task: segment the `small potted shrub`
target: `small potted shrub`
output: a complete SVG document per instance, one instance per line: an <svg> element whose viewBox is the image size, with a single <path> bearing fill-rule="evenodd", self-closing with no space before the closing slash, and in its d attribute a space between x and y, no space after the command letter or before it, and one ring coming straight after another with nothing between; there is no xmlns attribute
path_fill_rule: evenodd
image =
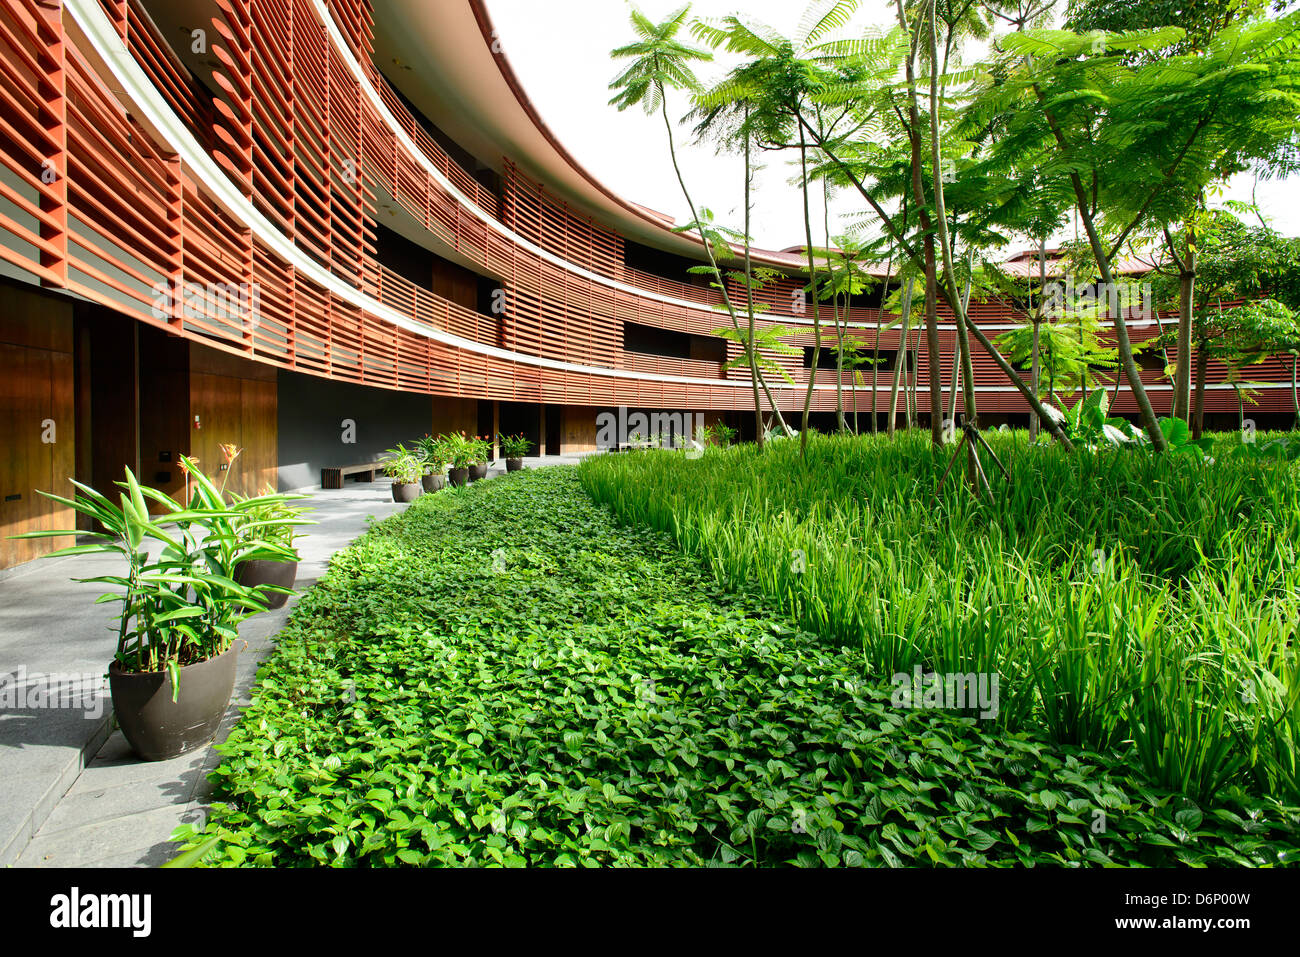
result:
<svg viewBox="0 0 1300 957"><path fill-rule="evenodd" d="M507 473L523 469L523 459L531 450L533 443L522 434L515 436L508 436L502 435L498 436L503 456L505 457Z"/></svg>
<svg viewBox="0 0 1300 957"><path fill-rule="evenodd" d="M300 557L294 545L297 527L315 523L300 519L307 509L290 506L289 500L307 498L300 495L276 496L273 489L268 486L261 498L250 505L245 513L246 520L238 532L245 539L251 541L257 539L283 549L293 557L289 558L249 558L236 565L235 581L247 587L258 589L267 608L273 610L283 607L293 590ZM235 495L235 503L246 503L251 500Z"/></svg>
<svg viewBox="0 0 1300 957"><path fill-rule="evenodd" d="M422 478L425 469L423 460L400 444L384 453L389 457L384 461L384 471L392 480L392 490L393 502L408 503L415 500L422 492Z"/></svg>
<svg viewBox="0 0 1300 957"><path fill-rule="evenodd" d="M472 449L469 467L469 482L479 481L486 478L488 473L488 463L491 457L492 448L491 441L485 437L477 437L468 440Z"/></svg>
<svg viewBox="0 0 1300 957"><path fill-rule="evenodd" d="M419 453L427 467L422 480L424 492L435 492L445 488L448 459L445 439L427 435L417 443Z"/></svg>
<svg viewBox="0 0 1300 957"><path fill-rule="evenodd" d="M449 479L452 486L457 487L465 486L469 480L470 468L475 455L475 449L471 441L462 433L453 433L443 437L445 453L450 466Z"/></svg>
<svg viewBox="0 0 1300 957"><path fill-rule="evenodd" d="M285 504L291 497L273 494L227 502L224 491L199 471L196 461L182 456L180 465L191 493L185 506L158 490L140 485L129 468L120 486L119 505L100 492L74 481L79 493L74 499L41 493L98 523L105 531L89 533L92 543L51 552L47 558L86 554L112 554L123 559L124 573L77 580L109 584L122 590L103 594L96 603L119 601L116 650L107 671L115 718L129 745L146 760L164 760L187 753L211 741L228 706L236 676L238 626L244 619L266 610L263 591L236 582L236 568L250 561L294 559L292 550L262 538L255 515ZM48 530L14 537L37 538L86 534L73 530ZM150 505L162 508L158 517L150 515Z"/></svg>

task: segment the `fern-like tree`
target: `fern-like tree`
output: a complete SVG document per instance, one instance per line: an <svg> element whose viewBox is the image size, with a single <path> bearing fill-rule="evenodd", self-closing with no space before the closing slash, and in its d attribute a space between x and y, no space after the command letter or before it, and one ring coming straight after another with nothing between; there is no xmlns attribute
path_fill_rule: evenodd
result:
<svg viewBox="0 0 1300 957"><path fill-rule="evenodd" d="M714 106L727 97L747 103L758 117L754 127L761 130L765 146L770 149L797 149L808 276L813 316L814 348L802 413L801 450L806 453L812 401L823 342L818 287L820 266L813 241L811 206L811 169L815 161L805 127L811 123L825 134L848 114L848 110L822 111L814 94L833 79L828 69L808 53L834 31L846 25L857 6L857 0L840 0L828 3L814 2L806 11L795 35L791 39L764 25L747 23L735 14L717 21L696 21L692 30L697 39L745 58L745 62L705 106Z"/></svg>
<svg viewBox="0 0 1300 957"><path fill-rule="evenodd" d="M1172 26L1184 29L1183 37L1168 48L1170 54L1189 53L1203 48L1223 29L1266 12L1274 0L1071 0L1064 26L1079 33L1094 31L1118 32ZM1181 234L1176 238L1167 223L1162 230L1167 256L1177 270L1179 282L1179 333L1175 345L1173 416L1188 420L1190 401L1192 332L1198 257L1198 236L1209 215L1206 192L1202 189L1183 218ZM1226 169L1222 175L1228 175L1235 170Z"/></svg>
<svg viewBox="0 0 1300 957"><path fill-rule="evenodd" d="M1300 314L1274 299L1261 299L1218 312L1216 334L1208 348L1210 354L1228 366L1227 380L1233 387L1237 400L1239 429L1245 430L1245 397L1251 385L1243 380L1244 371L1277 355L1288 354L1294 357L1300 349ZM1295 366L1292 362L1292 389L1293 405L1296 401Z"/></svg>
<svg viewBox="0 0 1300 957"><path fill-rule="evenodd" d="M1157 55L1184 37L1175 28L1119 34L1034 30L1005 37L983 93L984 107L1010 116L1006 135L996 143L994 161L1047 178L1050 188L1068 188L1105 289L1116 289L1113 262L1129 238L1156 224L1176 221L1223 172L1265 159L1276 167L1294 150L1300 73L1296 17L1292 15L1275 22L1245 23L1222 30L1203 50L1167 58ZM1167 444L1141 379L1123 315L1115 314L1113 324L1121 368L1153 447L1163 451Z"/></svg>
<svg viewBox="0 0 1300 957"><path fill-rule="evenodd" d="M724 309L730 317L733 332L739 333L741 325L719 262L720 251L731 248L709 232L710 217L705 217L695 203L682 171L676 147L673 122L669 112L668 95L670 90L698 96L704 88L694 71L694 64L713 60L711 51L685 43L679 36L688 23L690 4L677 10L657 24L635 8L629 17L637 40L610 52L615 60L631 59L631 64L609 84L616 94L609 102L622 111L639 104L648 115L660 114L664 122L670 156L679 185L690 211L690 223L687 228L695 233L705 251L713 284L720 292ZM753 353L749 351L747 357L752 376L759 444L763 442L764 431L761 426L759 390L763 386L760 367ZM738 337L745 349L752 350L754 339L751 327L750 336ZM783 428L784 424L769 391L768 398ZM748 238L746 234L746 260L748 273Z"/></svg>
<svg viewBox="0 0 1300 957"><path fill-rule="evenodd" d="M942 425L941 367L937 327L937 296L956 314L962 310L960 285L947 277L940 283L938 275L939 250L932 195L934 175L945 173L947 152L941 141L938 171L933 162L933 139L929 134L931 110L921 110L921 50L931 62L941 62L929 50L927 22L934 17L926 3L909 6L895 4L900 26L886 34L828 41L816 51L838 79L817 93L825 105L852 104L857 114L868 112L879 121L846 134L823 138L813 125L805 127L810 137L848 184L864 199L904 261L921 274L931 381L932 440L937 446L943 442ZM976 324L966 328L1020 392L1044 426L1067 448L1070 442L1030 387ZM1021 199L1035 192L1024 180L1003 189ZM978 168L970 178L964 169L960 179L977 183L989 180Z"/></svg>
<svg viewBox="0 0 1300 957"><path fill-rule="evenodd" d="M763 167L755 161L756 150L771 137L772 116L763 110L765 105L748 81L747 66L742 65L729 73L715 85L696 94L690 118L696 122L695 131L700 140L714 142L720 150L739 153L743 160L744 184L743 188L744 230L737 238L742 246L742 271L731 273L729 278L744 291L747 325L743 331L738 327L727 338L738 343L744 351L755 392L755 419L759 448L766 442L758 393L760 387L769 400L769 405L783 432L789 431L766 383L765 372L769 367L754 350L759 339L756 332L756 313L762 311L755 297L755 290L775 280L776 274L769 269L753 266L751 228L755 174Z"/></svg>
<svg viewBox="0 0 1300 957"><path fill-rule="evenodd" d="M866 270L868 244L848 235L835 237L834 244L819 252L827 263L819 297L830 302L836 335L837 423L841 431L847 431L842 387L845 368L855 368L872 363L860 353L860 343L846 339L847 325L853 298L865 292L876 283ZM856 431L856 398L855 394L855 420L854 431Z"/></svg>
<svg viewBox="0 0 1300 957"><path fill-rule="evenodd" d="M1193 434L1199 438L1204 428L1204 405L1209 362L1213 357L1229 361L1238 348L1230 342L1219 343L1237 320L1228 314L1243 301L1269 297L1293 311L1300 310L1300 239L1284 237L1265 223L1249 225L1227 208L1211 210L1199 229L1199 260L1191 339L1196 357L1190 414ZM1158 261L1152 275L1157 303L1177 302L1181 294L1181 275ZM1144 351L1170 348L1180 342L1182 330L1169 330L1143 344ZM1275 353L1289 357L1294 385L1297 359L1290 349L1278 348ZM1294 387L1293 403L1300 418ZM1175 232L1176 244L1183 238Z"/></svg>

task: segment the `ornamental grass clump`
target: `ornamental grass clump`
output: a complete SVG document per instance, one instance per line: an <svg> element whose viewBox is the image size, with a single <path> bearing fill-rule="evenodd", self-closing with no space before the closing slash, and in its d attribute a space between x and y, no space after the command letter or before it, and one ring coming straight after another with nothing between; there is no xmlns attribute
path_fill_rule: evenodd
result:
<svg viewBox="0 0 1300 957"><path fill-rule="evenodd" d="M817 438L804 458L787 442L688 459L664 454L592 458L579 471L586 489L625 521L671 533L685 551L700 558L727 589L765 593L795 623L834 645L854 648L877 681L913 669L999 674L1002 701L996 723L1009 733L1046 733L1052 740L1110 753L1131 751L1154 780L1189 797L1206 798L1231 785L1300 802L1296 760L1300 739L1300 670L1293 635L1300 612L1300 472L1287 460L1236 456L1227 441L1210 456L1156 456L1104 449L1074 453L1030 444L1023 434L990 433L989 439L1011 473L1010 481L995 481L991 503L951 482L935 494L948 454L932 452L923 436Z"/></svg>

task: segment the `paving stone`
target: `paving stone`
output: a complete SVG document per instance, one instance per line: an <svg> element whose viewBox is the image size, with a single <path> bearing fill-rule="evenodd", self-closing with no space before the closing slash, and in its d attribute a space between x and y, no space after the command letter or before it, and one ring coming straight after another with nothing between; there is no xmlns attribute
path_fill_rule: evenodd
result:
<svg viewBox="0 0 1300 957"><path fill-rule="evenodd" d="M95 824L47 833L42 829L23 852L16 865L20 867L80 867L93 866L98 862L149 849L165 841L181 821L186 808L176 806L167 806L138 812Z"/></svg>

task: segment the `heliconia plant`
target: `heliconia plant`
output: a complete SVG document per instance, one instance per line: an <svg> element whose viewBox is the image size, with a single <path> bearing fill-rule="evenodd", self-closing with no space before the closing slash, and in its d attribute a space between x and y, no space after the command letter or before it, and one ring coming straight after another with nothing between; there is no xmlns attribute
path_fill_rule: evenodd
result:
<svg viewBox="0 0 1300 957"><path fill-rule="evenodd" d="M425 470L425 459L408 449L404 445L400 444L386 451L382 466L385 474L392 478L395 484L412 484L420 482Z"/></svg>
<svg viewBox="0 0 1300 957"><path fill-rule="evenodd" d="M533 442L522 434L511 436L499 434L498 439L502 454L505 458L522 458L528 455L533 446Z"/></svg>

